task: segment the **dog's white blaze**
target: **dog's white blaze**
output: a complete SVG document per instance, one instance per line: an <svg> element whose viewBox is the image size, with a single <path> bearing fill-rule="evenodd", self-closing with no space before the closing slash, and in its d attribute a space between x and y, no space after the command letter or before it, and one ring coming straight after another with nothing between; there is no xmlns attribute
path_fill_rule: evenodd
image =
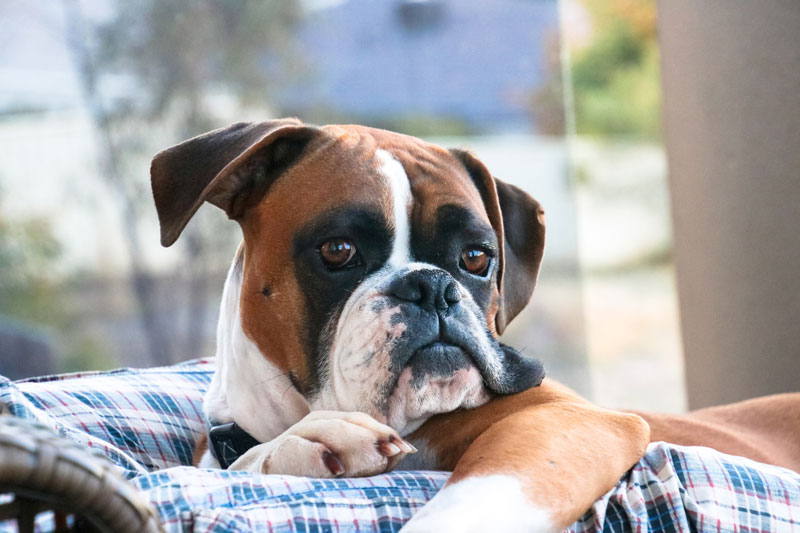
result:
<svg viewBox="0 0 800 533"><path fill-rule="evenodd" d="M393 248L389 259L388 264L395 268L399 268L407 264L410 260L410 226L408 212L409 205L412 200L409 180L401 164L388 151L378 149L375 156L381 161L381 172L388 178L392 193L393 202L394 234Z"/></svg>
<svg viewBox="0 0 800 533"><path fill-rule="evenodd" d="M286 374L266 359L255 344L247 337L242 328L240 316L240 303L243 266L240 247L230 269L224 286L217 332L216 371L204 400L204 409L207 419L216 423L225 423L235 421L258 440L265 442L274 438L309 412L307 402L291 384Z"/></svg>
<svg viewBox="0 0 800 533"><path fill-rule="evenodd" d="M520 482L513 476L499 474L465 479L444 488L401 528L401 533L458 532L476 532L496 531L528 533L543 533L555 530L546 510L532 505L525 496Z"/></svg>

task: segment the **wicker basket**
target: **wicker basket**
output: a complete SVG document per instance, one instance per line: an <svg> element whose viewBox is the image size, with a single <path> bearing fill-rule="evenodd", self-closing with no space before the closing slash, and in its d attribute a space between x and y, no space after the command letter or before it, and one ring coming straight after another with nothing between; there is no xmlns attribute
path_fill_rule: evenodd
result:
<svg viewBox="0 0 800 533"><path fill-rule="evenodd" d="M149 532L161 531L157 516L150 505L144 501L136 489L123 478L107 458L94 454L43 426L30 421L10 416L0 416L0 494L13 494L13 500L0 505L0 520L16 519L20 532L33 532L36 514L48 511L54 511L56 531Z"/></svg>

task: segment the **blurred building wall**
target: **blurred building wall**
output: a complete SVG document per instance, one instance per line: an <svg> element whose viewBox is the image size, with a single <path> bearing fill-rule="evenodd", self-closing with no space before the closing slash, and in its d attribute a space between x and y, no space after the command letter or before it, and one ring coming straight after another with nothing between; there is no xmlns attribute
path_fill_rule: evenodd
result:
<svg viewBox="0 0 800 533"><path fill-rule="evenodd" d="M678 287L684 340L689 403L692 408L800 388L800 194L800 2L789 0L755 2L748 0L660 0L658 8L664 94L665 130L671 188Z"/></svg>

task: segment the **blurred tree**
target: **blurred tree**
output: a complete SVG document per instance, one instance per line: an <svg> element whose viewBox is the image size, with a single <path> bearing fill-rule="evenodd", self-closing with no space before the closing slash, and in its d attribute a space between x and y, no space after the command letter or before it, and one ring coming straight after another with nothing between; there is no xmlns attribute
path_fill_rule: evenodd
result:
<svg viewBox="0 0 800 533"><path fill-rule="evenodd" d="M48 222L44 219L34 218L13 222L5 217L0 210L0 289L0 314L25 321L52 324L60 320L59 307L56 303L58 290L53 274L61 250Z"/></svg>
<svg viewBox="0 0 800 533"><path fill-rule="evenodd" d="M589 45L573 52L573 75L576 127L578 134L617 135L659 139L661 132L659 59L656 35L656 8L654 0L581 0L592 20L592 38Z"/></svg>
<svg viewBox="0 0 800 533"><path fill-rule="evenodd" d="M61 305L60 290L54 274L61 249L46 220L38 218L11 221L0 212L0 374L15 379L31 375L51 373L53 369L53 344L42 323L50 326L62 325L66 318Z"/></svg>
<svg viewBox="0 0 800 533"><path fill-rule="evenodd" d="M300 62L291 45L292 32L302 13L296 0L172 0L110 1L111 16L99 21L87 19L78 0L63 0L68 24L68 43L80 74L84 98L96 128L102 175L119 200L130 265L132 288L138 302L141 320L153 364L167 364L179 357L198 355L207 316L207 256L218 248L210 240L221 233L193 222L184 233L185 271L189 277L186 331L176 336L175 317L171 317L169 330L160 315L154 277L145 261L139 228L141 206L147 206L147 217L153 217L148 181L140 175L129 175L130 160L153 148L148 144L154 132L173 131L165 143L176 142L220 125L217 110L229 105L269 107L271 91L283 82L278 73L297 73Z"/></svg>

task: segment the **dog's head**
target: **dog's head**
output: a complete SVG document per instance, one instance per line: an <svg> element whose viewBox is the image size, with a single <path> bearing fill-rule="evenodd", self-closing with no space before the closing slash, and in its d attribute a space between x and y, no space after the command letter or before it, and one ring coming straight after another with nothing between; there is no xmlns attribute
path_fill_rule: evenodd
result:
<svg viewBox="0 0 800 533"><path fill-rule="evenodd" d="M407 435L433 414L481 405L493 395L515 393L539 384L544 374L539 362L525 357L494 339L528 302L534 287L544 246L544 221L541 206L523 191L493 178L483 164L467 151L443 149L409 136L358 126L309 126L292 119L259 123L241 123L202 135L163 151L154 158L151 170L153 191L161 225L162 245L171 246L203 201L218 206L241 225L243 239L239 309L242 330L262 356L285 372L312 409L361 410Z"/></svg>

